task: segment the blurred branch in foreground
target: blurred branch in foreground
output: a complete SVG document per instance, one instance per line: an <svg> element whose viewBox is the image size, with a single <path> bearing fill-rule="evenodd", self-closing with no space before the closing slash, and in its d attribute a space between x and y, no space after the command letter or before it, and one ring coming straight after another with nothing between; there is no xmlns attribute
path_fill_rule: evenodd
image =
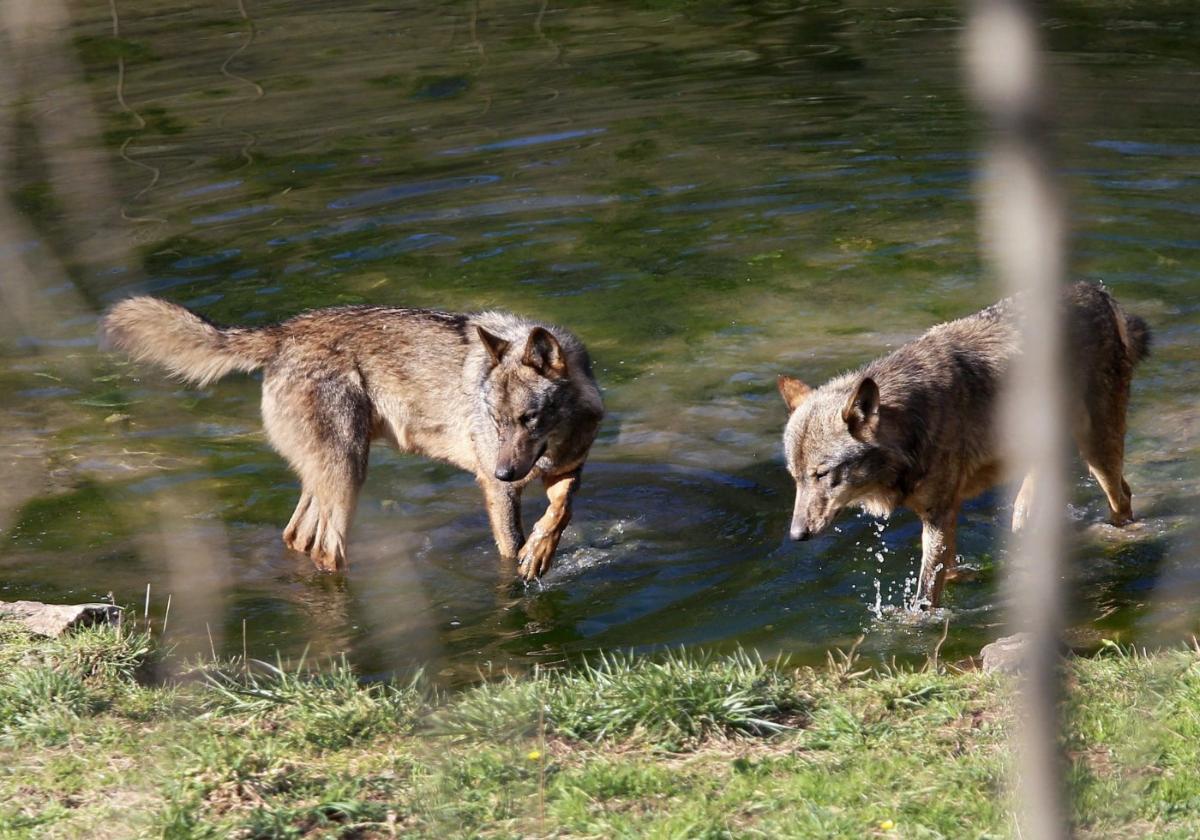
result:
<svg viewBox="0 0 1200 840"><path fill-rule="evenodd" d="M127 264L128 238L113 226L118 206L109 175L110 159L99 142L100 122L70 44L70 15L62 0L13 0L0 6L0 104L0 313L1 349L50 372L53 378L89 388L97 372L95 351L80 348L79 327L95 320L94 304L76 281L92 265ZM0 528L10 529L28 502L69 485L113 477L109 472L94 477L87 461L123 465L122 481L134 474L121 436L105 437L95 412L65 392L36 411L4 412L7 432L2 465L10 479L0 483ZM158 525L132 547L144 557L153 556L168 569L168 579L175 606L172 624L184 637L199 638L207 625L217 637L223 629L229 553L223 528L201 527L188 517L215 506L195 480L155 491L155 499L138 498L133 504L148 505ZM62 208L61 220L42 224L21 214L13 202L20 163L33 161L55 206ZM104 458L82 458L74 441L69 452L55 452L56 442L46 429L100 426L83 445L103 451ZM69 240L55 233L59 227L70 232ZM57 461L68 466L51 471L50 465Z"/></svg>
<svg viewBox="0 0 1200 840"><path fill-rule="evenodd" d="M1019 0L975 0L968 34L967 55L974 91L990 122L990 137L985 166L982 208L985 243L1006 292L1023 296L1023 354L1015 361L1002 408L1003 446L1016 475L1034 476L1035 486L1026 527L1014 538L1010 582L1013 627L1030 635L1023 672L1016 789L1020 810L1018 836L1045 839L1069 834L1064 800L1059 717L1060 678L1059 647L1064 619L1061 568L1065 545L1062 519L1066 504L1062 349L1059 296L1064 274L1064 210L1054 171L1048 127L1048 103L1033 4Z"/></svg>

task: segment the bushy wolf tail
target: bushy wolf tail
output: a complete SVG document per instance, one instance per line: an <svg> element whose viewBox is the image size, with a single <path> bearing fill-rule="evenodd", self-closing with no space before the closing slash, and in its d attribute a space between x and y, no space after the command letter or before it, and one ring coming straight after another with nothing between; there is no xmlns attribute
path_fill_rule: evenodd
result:
<svg viewBox="0 0 1200 840"><path fill-rule="evenodd" d="M1125 342L1127 351L1131 360L1135 364L1141 361L1150 355L1152 340L1152 333L1146 322L1140 317L1119 312L1118 317L1124 319L1124 329L1122 337Z"/></svg>
<svg viewBox="0 0 1200 840"><path fill-rule="evenodd" d="M151 361L167 369L170 374L202 386L212 382L233 371L252 371L268 363L277 354L279 341L274 329L222 328L178 305L154 297L141 296L128 299L113 306L101 320L101 343L123 351L136 361Z"/></svg>

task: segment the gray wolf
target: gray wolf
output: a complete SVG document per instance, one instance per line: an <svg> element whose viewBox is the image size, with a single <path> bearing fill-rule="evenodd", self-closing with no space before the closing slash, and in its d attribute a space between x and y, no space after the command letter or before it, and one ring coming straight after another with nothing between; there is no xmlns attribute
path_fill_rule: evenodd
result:
<svg viewBox="0 0 1200 840"><path fill-rule="evenodd" d="M1009 298L970 316L939 325L890 354L814 389L790 376L779 376L778 387L790 413L783 436L786 464L797 486L790 532L792 539L804 540L828 527L842 508L855 503L874 516L887 516L900 505L915 511L923 524L921 573L913 608L938 607L946 578L955 576L955 528L962 503L1005 479L995 428L996 403L1010 363L1019 351L1018 317L1020 300ZM1134 366L1148 354L1151 334L1144 320L1126 314L1103 286L1082 282L1066 287L1061 298L1065 316L1071 430L1081 456L1106 495L1114 526L1132 521L1131 491L1123 476L1126 412ZM1022 526L1033 490L1033 476L1026 476L1014 505L1013 529Z"/></svg>
<svg viewBox="0 0 1200 840"><path fill-rule="evenodd" d="M282 537L287 547L308 555L320 570L340 570L346 566L346 541L373 440L383 439L399 449L449 462L474 474L483 491L495 542L503 558L516 558L520 575L528 581L549 571L558 542L571 517L572 498L604 411L585 346L568 331L501 312L458 314L419 309L353 306L313 310L276 325L257 328L221 327L178 305L152 297L133 297L115 305L101 320L102 339L137 360L156 363L178 378L203 386L233 371L263 370L262 417L268 439L301 479L300 499ZM520 492L537 477L543 481L550 504L526 540L520 514Z"/></svg>

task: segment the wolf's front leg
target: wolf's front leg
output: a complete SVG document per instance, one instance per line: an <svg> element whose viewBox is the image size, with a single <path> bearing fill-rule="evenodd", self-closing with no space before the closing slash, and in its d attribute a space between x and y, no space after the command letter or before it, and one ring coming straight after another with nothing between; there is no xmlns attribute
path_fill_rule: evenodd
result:
<svg viewBox="0 0 1200 840"><path fill-rule="evenodd" d="M957 505L953 510L922 518L922 560L918 588L910 608L914 611L939 608L947 576L954 570L957 562L956 547L956 531L958 512Z"/></svg>
<svg viewBox="0 0 1200 840"><path fill-rule="evenodd" d="M581 469L557 476L543 477L549 503L547 510L534 526L530 535L521 550L518 560L518 571L524 579L529 580L539 577L549 571L558 544L563 532L571 520L571 507L573 495L579 487Z"/></svg>
<svg viewBox="0 0 1200 840"><path fill-rule="evenodd" d="M502 557L510 560L517 557L518 551L525 540L521 518L520 503L521 488L513 484L497 480L489 476L479 476L478 480L484 491L487 510L494 538L499 552Z"/></svg>

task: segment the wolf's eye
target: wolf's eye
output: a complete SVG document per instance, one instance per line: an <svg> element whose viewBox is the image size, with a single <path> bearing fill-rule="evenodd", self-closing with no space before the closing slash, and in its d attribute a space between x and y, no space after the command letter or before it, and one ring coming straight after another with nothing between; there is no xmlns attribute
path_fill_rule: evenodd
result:
<svg viewBox="0 0 1200 840"><path fill-rule="evenodd" d="M830 473L830 469L826 467L822 467L812 472L812 478L819 480L824 478Z"/></svg>
<svg viewBox="0 0 1200 840"><path fill-rule="evenodd" d="M521 424L525 426L531 426L535 424L538 416L536 412L528 411L521 414L518 419Z"/></svg>

